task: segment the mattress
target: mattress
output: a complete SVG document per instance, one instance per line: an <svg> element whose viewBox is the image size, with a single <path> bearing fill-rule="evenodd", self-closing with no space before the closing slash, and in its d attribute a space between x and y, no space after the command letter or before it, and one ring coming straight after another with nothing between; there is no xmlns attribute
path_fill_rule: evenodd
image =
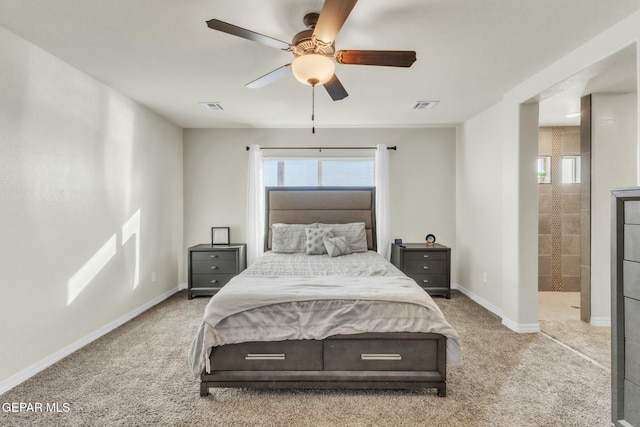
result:
<svg viewBox="0 0 640 427"><path fill-rule="evenodd" d="M331 258L326 255L282 254L266 252L251 266L224 286L207 304L203 320L191 347L189 358L194 375L198 376L204 368L210 373L209 354L214 346L244 342L313 339L319 340L334 335L373 332L413 332L438 333L447 337L447 364L462 364L462 352L458 335L445 319L440 309L424 290L390 263L373 251Z"/></svg>

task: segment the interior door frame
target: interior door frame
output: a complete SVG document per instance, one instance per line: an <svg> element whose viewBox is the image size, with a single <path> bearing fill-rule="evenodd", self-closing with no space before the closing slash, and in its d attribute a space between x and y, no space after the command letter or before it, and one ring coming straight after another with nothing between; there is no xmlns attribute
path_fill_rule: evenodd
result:
<svg viewBox="0 0 640 427"><path fill-rule="evenodd" d="M580 206L581 222L580 229L581 237L580 253L581 265L580 274L581 278L580 291L580 317L582 321L590 322L591 316L591 185L591 147L592 143L591 124L591 94L581 97L580 136L581 168L581 189Z"/></svg>

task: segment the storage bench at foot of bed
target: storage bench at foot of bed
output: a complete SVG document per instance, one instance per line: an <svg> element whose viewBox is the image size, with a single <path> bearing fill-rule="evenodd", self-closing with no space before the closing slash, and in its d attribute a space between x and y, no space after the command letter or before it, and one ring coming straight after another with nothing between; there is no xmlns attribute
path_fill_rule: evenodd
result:
<svg viewBox="0 0 640 427"><path fill-rule="evenodd" d="M446 396L446 338L440 334L420 333L370 333L354 335L335 336L320 340L300 340L269 342L255 342L226 345L214 348L210 357L212 373L202 372L200 396L208 396L210 387L285 388L399 389L436 388L439 396Z"/></svg>

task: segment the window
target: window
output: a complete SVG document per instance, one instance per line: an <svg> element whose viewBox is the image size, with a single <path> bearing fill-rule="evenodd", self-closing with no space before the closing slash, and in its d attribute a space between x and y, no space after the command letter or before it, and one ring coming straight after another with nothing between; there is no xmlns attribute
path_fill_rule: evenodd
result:
<svg viewBox="0 0 640 427"><path fill-rule="evenodd" d="M580 156L562 156L562 183L580 183Z"/></svg>
<svg viewBox="0 0 640 427"><path fill-rule="evenodd" d="M264 186L374 186L374 159L335 159L264 159Z"/></svg>
<svg viewBox="0 0 640 427"><path fill-rule="evenodd" d="M538 183L551 183L551 157L546 156L544 157L539 157L537 163L537 169Z"/></svg>

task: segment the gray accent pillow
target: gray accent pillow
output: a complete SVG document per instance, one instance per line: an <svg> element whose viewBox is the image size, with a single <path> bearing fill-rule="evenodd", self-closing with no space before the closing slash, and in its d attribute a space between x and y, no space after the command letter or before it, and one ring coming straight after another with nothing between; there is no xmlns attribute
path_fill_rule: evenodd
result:
<svg viewBox="0 0 640 427"><path fill-rule="evenodd" d="M277 223L271 225L272 235L272 251L276 253L305 253L306 243L306 239L305 228L318 228L318 223L306 224L289 224Z"/></svg>
<svg viewBox="0 0 640 427"><path fill-rule="evenodd" d="M335 257L350 254L353 252L347 241L346 237L342 236L337 237L325 237L323 240L325 247L329 257Z"/></svg>
<svg viewBox="0 0 640 427"><path fill-rule="evenodd" d="M357 223L337 224L327 224L319 223L318 227L327 227L333 229L334 236L339 237L341 236L346 237L347 241L353 252L367 252L368 248L367 241L367 236L364 222L355 222Z"/></svg>
<svg viewBox="0 0 640 427"><path fill-rule="evenodd" d="M306 255L321 255L327 253L324 243L324 238L334 237L333 230L329 228L306 228Z"/></svg>

